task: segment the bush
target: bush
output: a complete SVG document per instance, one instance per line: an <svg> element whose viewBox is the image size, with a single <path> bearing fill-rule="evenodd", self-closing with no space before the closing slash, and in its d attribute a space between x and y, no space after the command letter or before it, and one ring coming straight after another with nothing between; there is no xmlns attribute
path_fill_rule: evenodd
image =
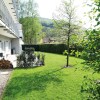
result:
<svg viewBox="0 0 100 100"><path fill-rule="evenodd" d="M3 59L1 60L0 61L0 69L9 69L13 68L13 67L12 63L8 60Z"/></svg>
<svg viewBox="0 0 100 100"><path fill-rule="evenodd" d="M84 76L84 79L82 83L81 90L82 93L86 93L87 94L85 98L88 98L85 100L100 100L100 80L95 80L92 78L87 77L89 76Z"/></svg>
<svg viewBox="0 0 100 100"><path fill-rule="evenodd" d="M81 56L81 52L77 51L76 50L75 55L76 57L80 57Z"/></svg>
<svg viewBox="0 0 100 100"><path fill-rule="evenodd" d="M43 44L45 45L40 45L40 51L45 52L53 53L62 54L65 49L67 48L66 45L62 44L57 45L59 44Z"/></svg>
<svg viewBox="0 0 100 100"><path fill-rule="evenodd" d="M35 51L47 52L50 53L63 54L64 51L67 50L67 45L65 44L41 44L39 45L24 45L23 44L22 49L25 50L25 48L31 48L31 47L35 48ZM73 49L75 52L77 51L81 51L80 52L84 49L80 46L79 46L73 45L75 46L70 46L70 54ZM74 55L75 55L75 54L74 53Z"/></svg>
<svg viewBox="0 0 100 100"><path fill-rule="evenodd" d="M34 48L25 48L25 52L24 50L23 53L19 56L18 56L17 60L18 62L17 63L18 67L29 67L40 66L46 64L44 62L44 58L45 58L43 54L42 55L38 54L36 55L34 52Z"/></svg>
<svg viewBox="0 0 100 100"><path fill-rule="evenodd" d="M90 63L90 65L94 70L99 72L100 70L100 31L92 30L91 31L87 31L86 33L86 37L84 38L86 38L83 43L84 48L84 52L83 52L82 56L86 61L86 63L87 61L89 65Z"/></svg>

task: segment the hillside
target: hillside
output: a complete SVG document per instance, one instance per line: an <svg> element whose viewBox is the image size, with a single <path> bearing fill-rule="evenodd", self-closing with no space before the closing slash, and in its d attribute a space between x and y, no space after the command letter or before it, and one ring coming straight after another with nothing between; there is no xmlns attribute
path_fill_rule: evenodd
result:
<svg viewBox="0 0 100 100"><path fill-rule="evenodd" d="M46 27L53 28L53 24L54 25L52 20L47 18L41 18L40 16L40 21L42 25L42 26Z"/></svg>

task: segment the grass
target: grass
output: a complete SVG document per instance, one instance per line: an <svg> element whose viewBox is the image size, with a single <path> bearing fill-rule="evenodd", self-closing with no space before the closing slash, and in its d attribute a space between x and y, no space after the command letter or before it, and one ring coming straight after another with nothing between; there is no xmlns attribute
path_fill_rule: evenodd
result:
<svg viewBox="0 0 100 100"><path fill-rule="evenodd" d="M81 86L83 80L83 76L86 75L90 76L91 77L92 70L90 71L82 70L82 66L87 66L83 64L84 60L72 57L70 57L70 65L74 67L65 68L61 68L66 64L66 57L62 55L53 54L45 53L45 66L41 67L24 69L15 69L12 74L10 79L7 85L3 95L3 100L85 100L85 98L83 99L84 94L83 94L80 92ZM100 75L96 73L94 76L96 78L100 78Z"/></svg>

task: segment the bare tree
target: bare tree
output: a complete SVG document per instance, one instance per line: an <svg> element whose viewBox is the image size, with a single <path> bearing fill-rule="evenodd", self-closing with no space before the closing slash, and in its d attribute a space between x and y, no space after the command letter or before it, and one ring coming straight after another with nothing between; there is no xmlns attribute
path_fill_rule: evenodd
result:
<svg viewBox="0 0 100 100"><path fill-rule="evenodd" d="M66 34L67 40L67 52L68 50L67 58L67 62L66 67L70 66L69 65L69 52L70 54L69 49L70 43L69 45L70 41L70 37L71 35L76 33L76 30L80 29L79 28L79 24L78 26L79 22L80 21L78 21L75 13L76 11L74 10L76 10L74 6L74 0L69 0L65 1L62 1L61 7L60 5L58 12L54 15L54 21L57 27L61 29L61 31L62 29L65 34Z"/></svg>

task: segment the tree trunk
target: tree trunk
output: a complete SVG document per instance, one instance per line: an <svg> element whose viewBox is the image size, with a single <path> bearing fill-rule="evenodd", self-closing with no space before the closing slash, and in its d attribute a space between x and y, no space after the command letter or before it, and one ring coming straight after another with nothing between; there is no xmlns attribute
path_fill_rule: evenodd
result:
<svg viewBox="0 0 100 100"><path fill-rule="evenodd" d="M70 66L69 65L69 45L70 37L69 36L70 32L69 30L68 34L67 47L68 54L67 55L67 62L66 67Z"/></svg>

